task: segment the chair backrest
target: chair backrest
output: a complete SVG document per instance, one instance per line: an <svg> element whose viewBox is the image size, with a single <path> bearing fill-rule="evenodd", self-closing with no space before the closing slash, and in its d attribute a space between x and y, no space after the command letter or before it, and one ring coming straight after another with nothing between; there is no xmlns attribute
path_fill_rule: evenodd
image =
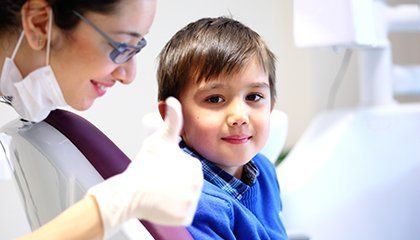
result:
<svg viewBox="0 0 420 240"><path fill-rule="evenodd" d="M59 131L73 143L93 166L102 177L106 179L124 171L130 163L130 159L107 137L97 128L85 119L73 113L62 110L54 110L45 121ZM168 239L175 240L180 239L178 240L193 239L185 227L173 227L154 224L147 221L140 221L143 225L156 240L164 240Z"/></svg>

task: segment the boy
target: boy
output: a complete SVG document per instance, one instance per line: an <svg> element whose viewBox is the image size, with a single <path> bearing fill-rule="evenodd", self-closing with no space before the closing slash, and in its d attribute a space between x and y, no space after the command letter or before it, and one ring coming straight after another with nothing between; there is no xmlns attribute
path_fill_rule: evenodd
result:
<svg viewBox="0 0 420 240"><path fill-rule="evenodd" d="M275 58L257 33L240 23L227 17L201 19L188 25L173 36L161 52L158 69L159 101L159 111L163 114L165 107L163 101L170 96L178 97L183 107L184 126L181 134L182 140L179 147L202 162L205 181L202 194L193 223L188 229L195 239L288 239L279 215L282 208L278 183L274 167L265 157L258 153L264 145L268 137L270 114L275 102Z"/></svg>

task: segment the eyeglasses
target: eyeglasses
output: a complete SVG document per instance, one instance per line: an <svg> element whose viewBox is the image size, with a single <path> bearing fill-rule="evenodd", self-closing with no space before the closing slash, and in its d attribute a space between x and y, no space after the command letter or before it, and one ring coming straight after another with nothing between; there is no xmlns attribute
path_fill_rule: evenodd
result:
<svg viewBox="0 0 420 240"><path fill-rule="evenodd" d="M104 32L97 26L92 22L79 13L75 11L73 11L74 14L86 23L92 27L101 35L102 35L113 48L113 49L109 56L112 61L117 64L121 64L126 62L128 61L142 49L146 46L147 42L143 37L137 44L136 46L125 43L118 42L113 40L109 35Z"/></svg>

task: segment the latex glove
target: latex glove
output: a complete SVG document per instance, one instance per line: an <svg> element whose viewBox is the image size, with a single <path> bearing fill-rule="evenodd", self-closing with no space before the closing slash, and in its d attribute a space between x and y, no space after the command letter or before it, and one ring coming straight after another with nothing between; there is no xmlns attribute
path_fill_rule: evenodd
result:
<svg viewBox="0 0 420 240"><path fill-rule="evenodd" d="M124 172L109 179L91 188L88 193L95 197L99 207L104 227L105 235L109 235L122 223L131 218L138 218L165 225L187 225L191 224L199 199L203 182L203 176L201 162L184 153L178 146L178 139L182 126L182 114L180 102L171 97L166 100L166 115L164 125L144 141L141 149L135 159Z"/></svg>

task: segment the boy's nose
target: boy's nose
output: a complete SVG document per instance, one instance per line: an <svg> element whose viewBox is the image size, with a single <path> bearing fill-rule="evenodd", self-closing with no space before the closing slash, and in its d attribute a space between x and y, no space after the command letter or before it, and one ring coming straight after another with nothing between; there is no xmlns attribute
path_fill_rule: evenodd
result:
<svg viewBox="0 0 420 240"><path fill-rule="evenodd" d="M230 111L227 120L228 125L231 126L238 126L245 125L249 123L249 119L246 107L241 105L242 104L236 104L230 108Z"/></svg>

